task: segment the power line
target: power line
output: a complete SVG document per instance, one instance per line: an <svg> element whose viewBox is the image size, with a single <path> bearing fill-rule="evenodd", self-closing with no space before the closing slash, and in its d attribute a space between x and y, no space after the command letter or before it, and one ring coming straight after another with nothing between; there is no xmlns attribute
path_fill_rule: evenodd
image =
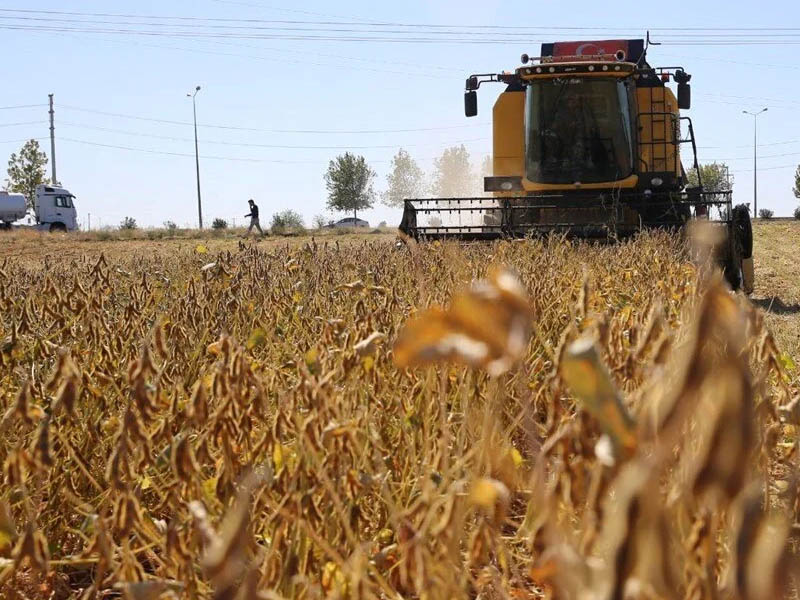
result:
<svg viewBox="0 0 800 600"><path fill-rule="evenodd" d="M103 143L96 142L68 137L60 137L59 140L91 146L115 149L145 153L150 154L194 158L195 154L174 152ZM199 156L205 160L218 160L236 162L261 163L290 164L326 164L328 160L303 161L247 158L219 156ZM370 160L369 163L386 163L391 162L390 160ZM426 157L422 160L427 160L433 157Z"/></svg>
<svg viewBox="0 0 800 600"><path fill-rule="evenodd" d="M384 145L288 145L253 143L203 140L204 144L259 148L284 149L322 149L326 150L345 149L378 149L397 148L398 144ZM168 136L101 127L62 121L62 125L122 134L154 138L172 141L190 142L194 139ZM485 141L491 138L482 137L463 140L452 141L451 144L469 143L477 141ZM424 146L430 144L403 144L403 146Z"/></svg>
<svg viewBox="0 0 800 600"><path fill-rule="evenodd" d="M0 144L13 143L22 143L27 142L31 140L42 141L49 139L50 138L23 138L25 139L8 140L0 141Z"/></svg>
<svg viewBox="0 0 800 600"><path fill-rule="evenodd" d="M320 149L326 150L349 149L356 150L397 148L398 144L380 145L289 145L254 143L202 140L206 144L258 148L281 149L305 149L309 150ZM159 135L112 128L100 127L65 121L61 121L60 125L100 131L160 139L172 141L192 142L194 138L185 138ZM483 137L464 140L457 140L449 143L453 144L470 143L476 141L485 141L490 138ZM429 144L402 144L409 147L431 145Z"/></svg>
<svg viewBox="0 0 800 600"><path fill-rule="evenodd" d="M91 21L86 19L20 16L0 16L0 20L30 22L53 24L90 25L109 25L127 27L175 27L174 19L191 22L180 26L197 29L202 28L214 30L257 31L325 32L330 33L373 33L406 35L410 33L416 33L421 27L430 29L425 35L497 35L495 29L503 30L506 36L527 37L532 32L541 32L543 28L531 27L521 31L506 32L504 28L492 28L485 32L473 26L422 25L357 23L357 22L251 20L228 19L201 19L194 17L136 17L137 20L124 20L132 17L109 18L103 17L91 17ZM675 34L661 34L662 38L681 38L714 41L729 39L741 40L741 33L688 33L683 31ZM797 38L800 34L800 28L791 33L770 33L770 38ZM386 29L386 27L399 27L402 29ZM218 23L226 20L225 24Z"/></svg>
<svg viewBox="0 0 800 600"><path fill-rule="evenodd" d="M296 24L329 24L333 25L352 24L387 27L387 26L439 28L484 29L538 31L647 31L657 31L700 32L796 32L800 33L800 27L666 27L638 26L622 27L600 26L544 26L472 24L457 24L381 21L365 21L349 17L340 17L300 10L270 7L264 7L274 10L340 19L340 21L279 20L163 15L139 15L127 13L102 13L92 12L2 8L1 13L12 13L113 18L155 19L185 21L234 22L254 22ZM232 4L237 3L230 0L212 0Z"/></svg>
<svg viewBox="0 0 800 600"><path fill-rule="evenodd" d="M706 159L702 162L715 161L713 162L721 161L744 160L752 160L754 156L750 155L751 156L735 157L730 157L716 158ZM800 152L796 152L794 153L785 153L766 155L758 155L757 158L762 159L791 156L800 156Z"/></svg>
<svg viewBox="0 0 800 600"><path fill-rule="evenodd" d="M697 149L710 149L731 148L735 149L742 148L752 148L752 144L745 144L743 145L737 145L733 146L729 145L721 146L698 146ZM763 143L759 142L758 147L767 146L786 145L800 143L800 139L796 140L790 140L779 142Z"/></svg>
<svg viewBox="0 0 800 600"><path fill-rule="evenodd" d="M792 100L786 99L766 98L762 97L718 94L702 94L703 97L717 97L751 101L754 100L760 102L774 102L798 105L800 105L800 102Z"/></svg>
<svg viewBox="0 0 800 600"><path fill-rule="evenodd" d="M30 108L39 108L47 106L46 104L31 104L27 105L8 106L0 107L0 110L27 109Z"/></svg>
<svg viewBox="0 0 800 600"><path fill-rule="evenodd" d="M318 134L374 134L420 132L425 132L456 129L490 125L487 123L478 123L474 124L421 128L358 130L303 130L258 128L211 124L198 124L198 127L238 131L244 131L266 133ZM60 105L59 108L87 113L165 124L191 126L192 122L169 120L103 111L67 105Z"/></svg>
<svg viewBox="0 0 800 600"><path fill-rule="evenodd" d="M509 44L509 36L523 36L525 44L543 40L532 40L529 33L503 32L501 38L478 38L474 36L495 35L501 32L487 33L471 31L455 31L439 30L422 32L425 37L419 37L417 30L401 31L393 30L379 31L333 28L261 27L280 33L250 33L238 32L232 33L182 30L156 31L144 29L124 29L104 27L52 26L50 25L0 25L0 29L22 31L33 31L59 33L65 32L163 37L218 39L273 39L301 41L326 41L412 43L500 44ZM789 40L777 40L774 34L767 37L754 37L743 39L739 34L728 40L712 39L673 39L661 42L666 45L800 45L800 38L796 38L797 34L784 34L793 38ZM472 36L470 37L447 37L447 36Z"/></svg>
<svg viewBox="0 0 800 600"><path fill-rule="evenodd" d="M44 121L40 120L39 120L34 121L19 122L11 123L0 123L0 127L11 127L29 125L36 124L40 124Z"/></svg>
<svg viewBox="0 0 800 600"><path fill-rule="evenodd" d="M795 169L799 166L796 164L792 165L787 165L768 167L759 167L758 171L767 170L776 170L787 169L792 168L790 169ZM736 169L737 172L751 172L755 169Z"/></svg>

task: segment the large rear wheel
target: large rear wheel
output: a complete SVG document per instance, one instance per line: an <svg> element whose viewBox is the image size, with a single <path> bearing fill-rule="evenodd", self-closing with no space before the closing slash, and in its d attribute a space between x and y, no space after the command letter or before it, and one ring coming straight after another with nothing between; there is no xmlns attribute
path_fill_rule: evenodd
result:
<svg viewBox="0 0 800 600"><path fill-rule="evenodd" d="M738 205L732 211L726 255L723 266L726 279L734 290L742 289L747 294L752 293L754 286L754 272L752 255L753 249L753 238L751 221L748 207L744 205Z"/></svg>

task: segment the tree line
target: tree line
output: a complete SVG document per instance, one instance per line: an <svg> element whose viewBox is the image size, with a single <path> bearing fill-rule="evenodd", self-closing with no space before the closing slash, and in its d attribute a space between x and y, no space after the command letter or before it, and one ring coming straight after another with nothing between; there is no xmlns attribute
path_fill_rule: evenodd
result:
<svg viewBox="0 0 800 600"><path fill-rule="evenodd" d="M492 173L490 157L485 158L478 169L473 165L468 151L463 144L445 149L434 161L432 172L426 173L406 150L400 148L392 159L390 170L386 177L386 189L378 195L374 189L374 181L377 175L364 158L347 152L331 160L324 176L328 195L328 208L335 211L350 212L356 217L359 210L371 209L378 196L383 204L392 207L401 207L405 199L431 195L435 197L455 197L478 196L483 194L483 177Z"/></svg>
<svg viewBox="0 0 800 600"><path fill-rule="evenodd" d="M356 218L358 212L371 208L378 197L384 205L401 208L405 199L428 196L444 198L478 196L483 194L483 177L491 174L491 158L486 156L479 165L473 165L469 152L463 144L445 149L433 162L433 170L427 174L406 150L400 148L392 159L390 169L386 177L386 189L379 194L375 193L374 184L377 175L364 157L347 152L331 160L324 175L328 195L327 206L333 211L352 213ZM29 204L33 202L37 185L50 183L46 175L47 157L36 140L31 139L16 153L11 154L7 168L7 177L4 188L9 191L24 194ZM703 187L708 190L728 191L732 190L732 181L725 163L709 163L700 165ZM302 220L295 211L283 211L275 225L279 227L292 227ZM800 201L800 164L794 175L793 195ZM687 174L689 185L699 185L696 170L690 169ZM763 209L758 216L769 218L771 211ZM800 220L800 206L794 210L794 216Z"/></svg>

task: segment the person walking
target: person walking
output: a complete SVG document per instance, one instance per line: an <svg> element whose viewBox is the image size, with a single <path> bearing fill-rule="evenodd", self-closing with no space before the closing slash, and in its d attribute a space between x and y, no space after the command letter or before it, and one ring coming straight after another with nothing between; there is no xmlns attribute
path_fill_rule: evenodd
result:
<svg viewBox="0 0 800 600"><path fill-rule="evenodd" d="M250 209L250 213L244 216L246 217L250 217L250 223L247 234L249 235L253 228L255 226L263 237L265 235L260 225L259 218L259 209L252 198L248 201Z"/></svg>

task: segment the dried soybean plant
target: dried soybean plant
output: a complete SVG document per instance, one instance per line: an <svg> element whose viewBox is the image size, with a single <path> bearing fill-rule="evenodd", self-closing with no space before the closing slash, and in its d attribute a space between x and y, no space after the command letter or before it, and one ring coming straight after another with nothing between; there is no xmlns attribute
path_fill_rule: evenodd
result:
<svg viewBox="0 0 800 600"><path fill-rule="evenodd" d="M398 249L383 241L307 243L262 248L244 243L212 253L205 245L166 246L137 256L114 251L61 264L9 261L0 266L0 420L3 485L0 492L0 597L7 598L370 598L675 598L773 598L792 594L800 496L796 482L798 385L758 313L712 276L699 276L680 240L656 234L611 246L576 245L556 238L484 245L430 244Z"/></svg>

